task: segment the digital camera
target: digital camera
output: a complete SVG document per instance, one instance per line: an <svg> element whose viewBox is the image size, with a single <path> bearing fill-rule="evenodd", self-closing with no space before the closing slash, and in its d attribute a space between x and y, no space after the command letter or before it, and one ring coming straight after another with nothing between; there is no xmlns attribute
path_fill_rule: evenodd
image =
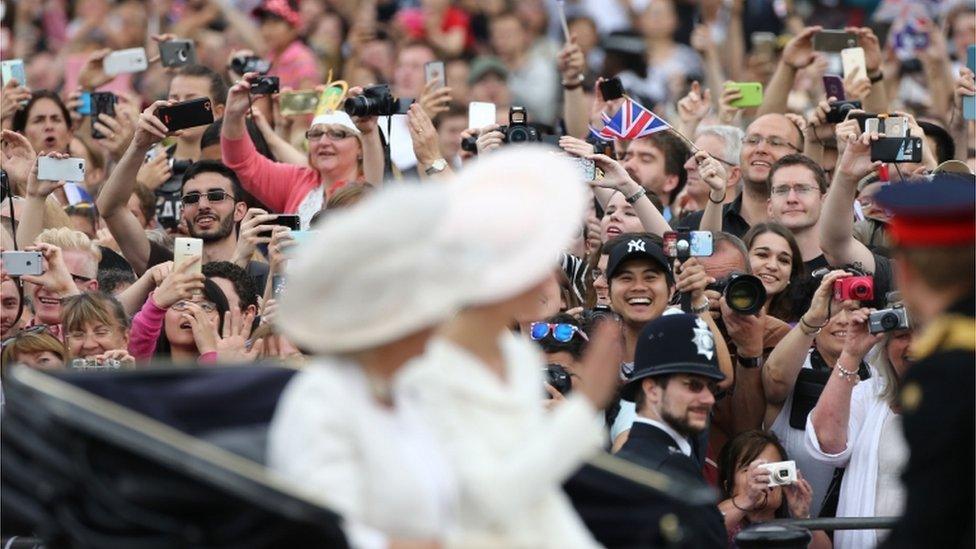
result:
<svg viewBox="0 0 976 549"><path fill-rule="evenodd" d="M834 282L834 299L839 301L854 300L865 302L874 300L874 284L872 276L853 276L840 279Z"/></svg>
<svg viewBox="0 0 976 549"><path fill-rule="evenodd" d="M279 77L275 76L261 76L251 83L250 92L253 95L271 95L279 92Z"/></svg>
<svg viewBox="0 0 976 549"><path fill-rule="evenodd" d="M873 334L908 329L909 323L907 312L902 306L897 306L886 309L879 310L869 314L868 325L869 332Z"/></svg>
<svg viewBox="0 0 976 549"><path fill-rule="evenodd" d="M110 359L99 361L93 357L87 358L77 358L72 360L70 364L71 368L75 370L116 370L121 368L121 362L116 359Z"/></svg>
<svg viewBox="0 0 976 549"><path fill-rule="evenodd" d="M267 73L270 69L270 62L255 56L243 56L236 57L231 61L229 69L239 75L243 75L250 72L256 72L263 75Z"/></svg>
<svg viewBox="0 0 976 549"><path fill-rule="evenodd" d="M528 116L525 108L521 106L512 106L509 113L509 125L499 127L499 131L503 134L503 143L509 143L541 142L541 137L538 131L533 127L528 124Z"/></svg>
<svg viewBox="0 0 976 549"><path fill-rule="evenodd" d="M749 274L733 272L725 278L708 285L707 289L718 291L725 297L727 305L735 312L746 315L757 314L762 308L765 303L767 295L761 280L757 277Z"/></svg>
<svg viewBox="0 0 976 549"><path fill-rule="evenodd" d="M844 101L836 101L830 104L830 111L828 111L826 118L827 123L833 124L837 124L845 121L849 113L853 110L858 110L862 109L862 103L858 100L848 100Z"/></svg>
<svg viewBox="0 0 976 549"><path fill-rule="evenodd" d="M559 392L564 395L568 394L571 390L572 386L570 375L563 365L556 363L548 363L543 371L545 376L545 381Z"/></svg>
<svg viewBox="0 0 976 549"><path fill-rule="evenodd" d="M400 114L406 114L413 100L395 98L392 94L389 85L383 84L369 87L364 89L361 95L347 98L344 103L344 111L351 116L365 117L376 116L388 116Z"/></svg>
<svg viewBox="0 0 976 549"><path fill-rule="evenodd" d="M197 60L194 43L190 40L178 39L176 40L164 41L159 44L160 56L161 62L164 67L180 67L197 63Z"/></svg>
<svg viewBox="0 0 976 549"><path fill-rule="evenodd" d="M797 474L795 461L784 461L758 465L758 467L770 471L770 486L781 486L797 483Z"/></svg>

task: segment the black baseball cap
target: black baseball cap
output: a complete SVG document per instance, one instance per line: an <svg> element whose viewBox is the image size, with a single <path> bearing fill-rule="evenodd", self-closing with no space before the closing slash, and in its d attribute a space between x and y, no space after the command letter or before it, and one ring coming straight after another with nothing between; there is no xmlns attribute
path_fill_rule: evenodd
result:
<svg viewBox="0 0 976 549"><path fill-rule="evenodd" d="M645 378L671 374L684 374L699 375L720 381L725 379L725 375L719 369L714 336L706 323L696 316L684 313L665 315L647 323L639 337L636 348L633 372L620 393L624 400L633 401L641 385L641 381Z"/></svg>
<svg viewBox="0 0 976 549"><path fill-rule="evenodd" d="M636 258L646 258L661 266L668 280L669 284L673 284L674 279L670 264L660 244L648 237L635 234L632 238L624 238L609 250L606 277L609 282L617 273L620 267L625 261Z"/></svg>

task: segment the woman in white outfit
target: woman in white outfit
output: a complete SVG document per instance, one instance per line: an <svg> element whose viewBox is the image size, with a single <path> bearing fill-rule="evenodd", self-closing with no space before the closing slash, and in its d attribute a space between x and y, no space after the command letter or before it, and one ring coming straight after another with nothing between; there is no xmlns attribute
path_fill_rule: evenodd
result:
<svg viewBox="0 0 976 549"><path fill-rule="evenodd" d="M836 517L898 516L903 512L905 496L899 477L908 455L901 429L901 419L896 407L900 379L909 367L905 356L912 337L909 330L889 332L883 336L867 333L868 309L852 311L846 342L838 363L838 375L831 376L815 407L808 416L805 441L808 452L815 459L835 467L846 467L840 490ZM834 533L834 547L857 549L874 547L885 538L886 530L841 530ZM864 381L843 372L856 367L865 355L877 374Z"/></svg>
<svg viewBox="0 0 976 549"><path fill-rule="evenodd" d="M392 378L408 360L422 353L436 326L453 313L470 290L465 281L473 279L453 240L443 230L444 220L451 211L451 193L435 182L422 186L408 186L386 189L353 208L328 215L314 239L304 244L288 270L288 284L280 303L279 324L286 337L317 358L294 377L282 396L269 433L268 464L274 470L294 483L308 495L342 515L351 545L358 548L440 547L454 539L455 483L438 444L413 409L392 390Z"/></svg>
<svg viewBox="0 0 976 549"><path fill-rule="evenodd" d="M478 240L478 251L494 258L491 265L477 275L477 289L469 295L469 306L442 327L424 355L402 371L398 384L405 398L417 403L444 447L456 473L460 495L458 525L462 532L480 533L496 539L498 548L565 548L598 546L560 488L562 483L606 442L600 409L615 395L620 349L619 330L606 326L591 333L588 353L579 374L581 383L554 411L546 413L541 403L545 393L542 373L545 363L537 346L526 337L512 333L513 319L536 316L559 253L570 243L583 218L585 191L577 170L567 160L529 145L491 153L473 165L455 183L471 201L470 216L453 220L454 229L462 240ZM486 211L505 211L505 218L491 231L482 231L477 220Z"/></svg>

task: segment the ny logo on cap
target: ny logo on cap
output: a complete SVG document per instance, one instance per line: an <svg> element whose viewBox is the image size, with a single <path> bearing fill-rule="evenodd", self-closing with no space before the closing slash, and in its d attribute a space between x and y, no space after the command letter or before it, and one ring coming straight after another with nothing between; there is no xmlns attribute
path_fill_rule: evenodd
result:
<svg viewBox="0 0 976 549"><path fill-rule="evenodd" d="M636 251L646 252L646 244L644 240L634 239L628 242L628 253Z"/></svg>

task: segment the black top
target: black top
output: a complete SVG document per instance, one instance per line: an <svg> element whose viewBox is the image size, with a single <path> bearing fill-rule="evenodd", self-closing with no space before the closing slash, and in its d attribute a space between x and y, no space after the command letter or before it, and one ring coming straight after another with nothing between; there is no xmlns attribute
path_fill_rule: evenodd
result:
<svg viewBox="0 0 976 549"><path fill-rule="evenodd" d="M742 203L742 193L732 202L724 205L722 211L722 231L732 234L741 239L748 232L750 225L740 214ZM683 215L676 223L675 230L699 230L704 211L702 210Z"/></svg>
<svg viewBox="0 0 976 549"><path fill-rule="evenodd" d="M269 272L269 268L268 264L261 262L249 261L245 270L251 277L259 294L263 294ZM150 240L150 253L147 265L147 269L164 262L174 260L174 255L172 251Z"/></svg>

